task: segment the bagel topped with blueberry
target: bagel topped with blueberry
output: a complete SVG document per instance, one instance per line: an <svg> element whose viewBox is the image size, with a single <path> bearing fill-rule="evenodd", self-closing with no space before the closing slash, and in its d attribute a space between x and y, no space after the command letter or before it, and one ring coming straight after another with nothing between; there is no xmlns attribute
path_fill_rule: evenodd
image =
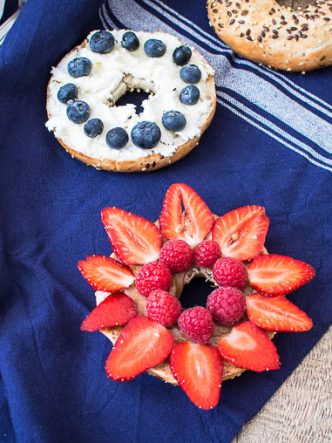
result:
<svg viewBox="0 0 332 443"><path fill-rule="evenodd" d="M118 171L148 171L166 166L180 159L194 148L212 120L216 105L216 96L213 69L195 49L183 44L175 37L169 34L158 32L151 33L120 30L121 31L92 31L82 44L68 53L52 71L47 93L47 105L48 119L46 126L55 136L63 147L73 156L99 169ZM117 100L125 94L134 90L147 92L150 96L142 102L143 112L138 112L134 104L116 105Z"/></svg>
<svg viewBox="0 0 332 443"><path fill-rule="evenodd" d="M288 6L279 4L276 0L207 0L208 15L211 25L220 38L237 53L253 61L267 65L273 68L289 71L307 71L332 65L332 4L330 0L320 0L314 3L292 8Z"/></svg>
<svg viewBox="0 0 332 443"><path fill-rule="evenodd" d="M81 331L101 331L114 345L105 365L107 375L114 381L129 381L145 371L165 381L181 387L195 405L203 409L211 409L218 405L222 381L236 377L246 370L259 372L278 369L280 365L277 349L271 339L275 332L303 332L311 329L312 321L303 311L286 299L286 295L307 283L314 277L315 271L310 265L283 255L268 254L264 246L269 224L269 220L263 207L254 205L238 208L219 217L212 214L207 205L191 187L181 183L171 185L165 196L159 220L154 223L119 208L111 207L102 210L102 221L111 242L113 253L111 257L94 255L78 262L78 269L95 291L97 305L81 324ZM183 310L181 303L182 290L193 278L205 278L211 285L211 292L206 300L202 301L203 306L193 306Z"/></svg>

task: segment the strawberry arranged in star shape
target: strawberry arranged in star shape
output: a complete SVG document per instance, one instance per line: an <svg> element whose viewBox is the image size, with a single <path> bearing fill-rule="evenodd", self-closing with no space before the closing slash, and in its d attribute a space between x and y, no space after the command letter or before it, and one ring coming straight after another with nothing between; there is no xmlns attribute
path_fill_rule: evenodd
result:
<svg viewBox="0 0 332 443"><path fill-rule="evenodd" d="M112 257L91 256L77 263L82 275L104 300L83 320L82 331L113 331L118 337L107 360L105 369L108 376L115 381L131 380L146 370L154 374L153 369L168 370L173 384L178 384L194 404L203 409L211 409L218 405L226 365L238 371L249 370L258 372L279 369L280 362L276 347L271 339L274 332L303 332L312 329L312 321L305 313L284 297L311 281L315 274L313 266L284 255L268 254L264 246L269 225L269 220L262 206L252 205L235 209L219 217L215 216L200 196L186 184L178 183L170 186L166 193L159 220L153 223L142 217L118 208L106 208L102 210L102 220L113 250ZM218 289L211 290L206 307L196 306L183 310L178 299L187 277L189 282L193 275L204 276Z"/></svg>

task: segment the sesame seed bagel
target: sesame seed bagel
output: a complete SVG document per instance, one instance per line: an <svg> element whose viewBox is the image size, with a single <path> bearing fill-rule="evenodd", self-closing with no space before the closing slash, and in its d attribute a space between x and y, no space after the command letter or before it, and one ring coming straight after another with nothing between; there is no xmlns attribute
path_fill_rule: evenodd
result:
<svg viewBox="0 0 332 443"><path fill-rule="evenodd" d="M184 286L188 284L195 278L203 278L210 283L212 287L219 287L213 277L212 270L209 268L196 267L194 266L187 271L188 272L173 274L171 287L169 292L179 299L180 299ZM173 375L168 360L146 371L151 375L157 377L168 383L178 385L177 381ZM134 300L138 314L147 316L146 307L148 298L140 294L134 284L128 288L122 291ZM246 370L235 366L231 362L223 361L223 369L222 380L224 381L232 379L241 375ZM214 332L208 343L212 344L216 347L221 337L227 334L231 331L232 327L227 327L214 323ZM100 330L114 345L124 327L117 327ZM169 329L173 335L176 342L186 342L191 341L179 328L176 324ZM96 291L96 304L99 304L110 294L102 291ZM136 276L142 266L131 266L132 271ZM245 296L255 291L251 287L247 286L244 291ZM271 332L266 333L272 338L275 333ZM117 259L117 257L113 252L112 257ZM268 252L264 247L264 253ZM159 226L158 222L154 223Z"/></svg>
<svg viewBox="0 0 332 443"><path fill-rule="evenodd" d="M131 31L93 31L83 43L69 52L52 71L52 75L47 88L47 111L49 120L46 124L47 128L52 131L62 147L73 157L97 169L124 172L139 172L155 170L172 164L186 155L198 144L201 137L212 121L216 107L216 96L213 69L195 49L190 48L190 57L185 64L180 65L174 61L173 51L184 45L174 36L159 32L152 33L142 32L135 32L140 44L135 50L127 50L123 45L124 34ZM142 146L133 138L133 129L142 122L151 122L159 128L160 136L149 146ZM137 114L134 104L117 106L116 101L125 94L134 90L147 92L151 95L142 102L143 111ZM95 34L104 33L112 36L114 47L108 53L98 53L92 50L91 43ZM84 121L73 122L68 115L68 110L75 102L84 100L89 105L89 114ZM92 66L88 74L73 78L68 65L76 58L85 58L90 60ZM175 111L184 116L185 126L180 128L166 127L163 118L166 113ZM58 97L60 88L70 83L74 84L78 90L77 97L67 102L61 102ZM145 46L150 39L160 41L167 47L163 56L148 55ZM199 88L199 97L194 104L186 104L180 99L181 93L187 87ZM111 146L108 136L111 131L120 128L128 140L121 146ZM193 81L189 79L183 80L181 70L193 64L199 68L201 77ZM86 126L92 119L101 120L102 130L96 135L87 135Z"/></svg>
<svg viewBox="0 0 332 443"><path fill-rule="evenodd" d="M308 71L330 65L332 61L332 0L321 0L314 4L295 9L280 5L274 0L266 0L262 2L255 0L207 0L207 7L210 24L221 39L240 55L256 62L264 64L274 68L289 71Z"/></svg>

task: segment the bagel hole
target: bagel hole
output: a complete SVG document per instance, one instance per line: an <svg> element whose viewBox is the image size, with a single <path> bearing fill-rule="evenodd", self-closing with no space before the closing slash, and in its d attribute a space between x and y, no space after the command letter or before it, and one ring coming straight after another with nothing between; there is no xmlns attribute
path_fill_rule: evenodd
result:
<svg viewBox="0 0 332 443"><path fill-rule="evenodd" d="M132 91L128 91L117 100L116 103L117 106L124 106L128 104L132 104L135 105L135 111L137 115L141 114L142 113L144 109L142 105L142 102L147 99L150 95L150 93L148 93L142 90L135 89Z"/></svg>
<svg viewBox="0 0 332 443"><path fill-rule="evenodd" d="M182 305L183 309L185 309L196 306L201 306L206 307L207 297L215 288L210 282L201 277L197 277L193 279L188 283L184 287L181 296L180 301Z"/></svg>
<svg viewBox="0 0 332 443"><path fill-rule="evenodd" d="M277 3L281 6L285 6L294 9L302 8L308 5L313 5L317 4L317 0L276 0Z"/></svg>

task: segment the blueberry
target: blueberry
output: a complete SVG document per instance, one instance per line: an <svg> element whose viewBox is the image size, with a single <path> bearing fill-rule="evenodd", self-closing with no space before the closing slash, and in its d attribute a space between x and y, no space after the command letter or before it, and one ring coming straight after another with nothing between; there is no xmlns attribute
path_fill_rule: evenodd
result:
<svg viewBox="0 0 332 443"><path fill-rule="evenodd" d="M125 129L124 129L120 127L116 127L107 132L106 137L106 141L107 143L110 148L119 149L124 147L127 143L129 139L128 135Z"/></svg>
<svg viewBox="0 0 332 443"><path fill-rule="evenodd" d="M101 134L104 128L103 122L99 119L98 118L94 118L89 120L84 124L84 131L87 136L91 138L95 138L97 136Z"/></svg>
<svg viewBox="0 0 332 443"><path fill-rule="evenodd" d="M162 123L165 128L171 131L180 131L185 128L186 123L186 119L184 115L181 112L177 111L168 111L163 113L162 119Z"/></svg>
<svg viewBox="0 0 332 443"><path fill-rule="evenodd" d="M70 100L74 100L76 99L78 94L78 90L76 86L72 83L68 83L61 87L58 91L57 96L58 100L62 103L66 103Z"/></svg>
<svg viewBox="0 0 332 443"><path fill-rule="evenodd" d="M90 109L89 105L85 102L81 100L78 100L73 103L68 105L67 108L67 115L69 119L73 122L77 124L79 124L83 123L89 119L90 113Z"/></svg>
<svg viewBox="0 0 332 443"><path fill-rule="evenodd" d="M187 65L181 68L180 72L180 76L183 81L187 83L193 83L195 84L199 82L201 78L201 72L199 68L195 65L191 64L192 65Z"/></svg>
<svg viewBox="0 0 332 443"><path fill-rule="evenodd" d="M156 123L147 121L143 121L136 124L133 128L131 132L131 137L134 144L139 147L143 149L150 149L157 145L161 137L161 133L160 129Z"/></svg>
<svg viewBox="0 0 332 443"><path fill-rule="evenodd" d="M195 105L197 102L200 96L200 92L198 88L193 85L189 85L187 86L181 90L180 95L180 100L183 104L188 105Z"/></svg>
<svg viewBox="0 0 332 443"><path fill-rule="evenodd" d="M88 58L84 57L77 57L70 61L67 66L68 73L73 77L76 78L84 76L88 76L90 73L92 68L92 64L90 60Z"/></svg>
<svg viewBox="0 0 332 443"><path fill-rule="evenodd" d="M93 34L90 39L89 44L91 51L95 52L96 53L105 54L111 52L113 49L115 44L115 40L113 35L109 32L104 30L100 31L98 31Z"/></svg>
<svg viewBox="0 0 332 443"><path fill-rule="evenodd" d="M154 39L150 39L145 42L144 46L144 50L147 56L150 57L154 58L161 57L165 54L166 50L166 45L160 40Z"/></svg>
<svg viewBox="0 0 332 443"><path fill-rule="evenodd" d="M190 47L182 45L176 48L173 53L173 59L174 63L180 66L182 66L188 63L191 57L192 53Z"/></svg>
<svg viewBox="0 0 332 443"><path fill-rule="evenodd" d="M128 31L124 33L122 37L121 46L129 51L135 51L139 46L139 42L138 38L134 32Z"/></svg>

